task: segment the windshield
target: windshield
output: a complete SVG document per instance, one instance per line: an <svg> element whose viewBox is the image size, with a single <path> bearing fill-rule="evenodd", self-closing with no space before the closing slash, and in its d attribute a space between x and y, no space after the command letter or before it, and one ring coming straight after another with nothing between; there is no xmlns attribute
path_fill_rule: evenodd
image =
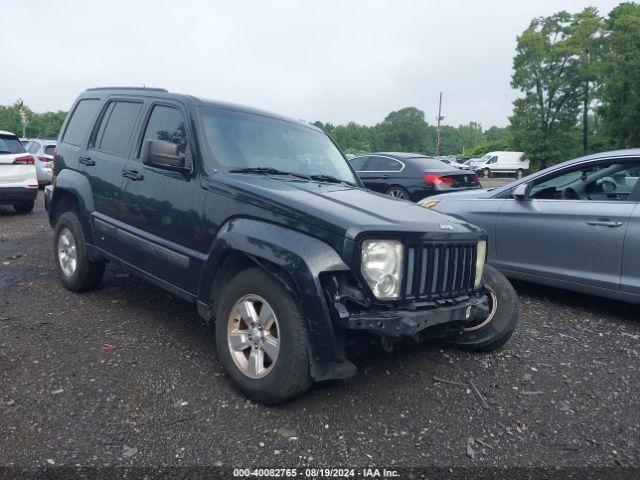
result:
<svg viewBox="0 0 640 480"><path fill-rule="evenodd" d="M8 154L25 153L26 151L23 145L20 141L18 137L11 135L0 135L0 154Z"/></svg>
<svg viewBox="0 0 640 480"><path fill-rule="evenodd" d="M226 110L210 107L202 109L202 118L207 142L216 162L221 166L228 169L267 168L308 176L315 175L328 175L356 185L357 180L342 154L326 135L311 128L286 121L250 113Z"/></svg>

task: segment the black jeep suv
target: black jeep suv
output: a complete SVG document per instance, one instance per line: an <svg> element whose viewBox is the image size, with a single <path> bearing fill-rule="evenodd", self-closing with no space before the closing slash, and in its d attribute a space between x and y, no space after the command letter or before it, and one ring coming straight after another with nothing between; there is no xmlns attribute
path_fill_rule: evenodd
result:
<svg viewBox="0 0 640 480"><path fill-rule="evenodd" d="M351 377L357 368L346 358L355 339L378 337L386 350L405 337L417 340L437 338L471 351L497 348L509 338L517 322L517 298L506 278L485 263L486 234L472 225L410 203L366 190L337 146L324 133L310 125L262 111L170 93L160 89L100 88L82 92L67 116L58 141L53 185L46 189L46 205L55 234L54 244L56 267L65 288L79 293L98 287L107 261L117 261L139 276L194 304L205 321L215 323L217 355L237 388L253 400L265 403L278 403L305 392L314 381Z"/></svg>

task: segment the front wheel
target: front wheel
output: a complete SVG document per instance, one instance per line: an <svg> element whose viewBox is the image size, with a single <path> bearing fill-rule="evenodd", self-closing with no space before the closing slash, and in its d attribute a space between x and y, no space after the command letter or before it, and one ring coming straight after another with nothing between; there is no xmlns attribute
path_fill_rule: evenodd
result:
<svg viewBox="0 0 640 480"><path fill-rule="evenodd" d="M491 170L488 168L486 168L483 170L483 174L484 178L490 178L491 176Z"/></svg>
<svg viewBox="0 0 640 480"><path fill-rule="evenodd" d="M262 269L252 268L241 272L232 279L221 294L216 314L216 348L219 359L238 390L252 400L264 404L276 404L292 399L309 389L312 383L310 372L306 333L302 315L290 292L277 280Z"/></svg>
<svg viewBox="0 0 640 480"><path fill-rule="evenodd" d="M503 345L510 338L516 327L519 315L518 301L516 293L511 284L505 276L493 267L485 264L483 277L485 282L483 293L487 295L490 309L487 316L477 320L473 323L466 326L463 332L455 336L447 338L446 342L463 350L477 352L482 351L486 352L495 350Z"/></svg>
<svg viewBox="0 0 640 480"><path fill-rule="evenodd" d="M519 179L523 178L524 174L524 171L522 169L518 169L516 172L516 178Z"/></svg>

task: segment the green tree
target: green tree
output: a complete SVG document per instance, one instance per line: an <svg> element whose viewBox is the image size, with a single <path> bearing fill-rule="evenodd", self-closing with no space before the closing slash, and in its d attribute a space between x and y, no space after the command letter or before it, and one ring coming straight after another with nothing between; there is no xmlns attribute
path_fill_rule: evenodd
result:
<svg viewBox="0 0 640 480"><path fill-rule="evenodd" d="M513 141L517 147L524 150L534 162L538 162L543 166L563 159L575 151L577 132L576 121L579 109L580 98L578 94L579 80L576 63L575 47L568 40L572 19L569 13L563 11L548 17L535 18L526 30L518 38L511 86L520 90L525 96L514 100L514 112L510 118Z"/></svg>
<svg viewBox="0 0 640 480"><path fill-rule="evenodd" d="M596 8L590 7L575 15L569 28L570 33L568 43L576 57L571 60L576 64L577 79L580 84L579 91L581 106L582 149L586 154L590 149L589 142L590 124L589 120L592 102L594 101L597 86L601 75L602 41L602 29L603 23Z"/></svg>
<svg viewBox="0 0 640 480"><path fill-rule="evenodd" d="M374 127L374 140L373 145L376 150L412 152L424 153L428 134L428 125L425 120L424 112L414 107L407 107L400 110L389 113L383 121Z"/></svg>
<svg viewBox="0 0 640 480"><path fill-rule="evenodd" d="M499 140L504 138L509 135L509 127L501 127L493 126L484 132L485 140L488 142Z"/></svg>
<svg viewBox="0 0 640 480"><path fill-rule="evenodd" d="M463 153L470 149L471 149L485 141L485 135L480 124L476 122L471 122L466 125L461 125L458 127L459 145L458 152Z"/></svg>
<svg viewBox="0 0 640 480"><path fill-rule="evenodd" d="M602 85L600 93L600 97L602 104L598 111L602 118L603 129L611 145L618 148L633 147L640 146L640 5L633 3L622 3L612 10L606 20L602 72Z"/></svg>

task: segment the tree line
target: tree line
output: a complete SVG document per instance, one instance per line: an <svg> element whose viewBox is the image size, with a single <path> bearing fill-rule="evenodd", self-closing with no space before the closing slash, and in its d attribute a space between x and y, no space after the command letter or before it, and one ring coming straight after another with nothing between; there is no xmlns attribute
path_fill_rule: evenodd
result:
<svg viewBox="0 0 640 480"><path fill-rule="evenodd" d="M377 151L395 151L419 153L434 155L436 150L436 126L430 124L426 121L424 112L416 107L407 107L388 114L383 121L373 126L368 126L350 122L345 125L335 125L318 121L312 123L331 136L346 153L357 153ZM478 122L471 122L466 125L455 127L448 125L442 125L440 135L440 154L446 156L452 155L467 156L477 155L480 151L488 149L503 149L509 128L493 126L485 131Z"/></svg>
<svg viewBox="0 0 640 480"><path fill-rule="evenodd" d="M520 94L514 103L508 126L485 129L477 122L457 126L441 126L441 155L478 156L492 150L521 150L534 164L542 167L586 153L640 146L640 5L636 3L621 3L605 16L601 16L596 8L590 7L574 14L562 11L550 16L535 18L517 40L511 84ZM371 126L350 122L345 125L317 122L312 123L331 136L346 153L355 153L378 151L405 151L431 155L435 153L436 127L426 122L424 112L414 107L406 107L388 114L381 123ZM29 121L26 131L28 137L56 137L66 114L62 111L37 113L17 102L9 106L0 106L0 129L21 133L22 127L19 111L22 105Z"/></svg>
<svg viewBox="0 0 640 480"><path fill-rule="evenodd" d="M22 119L20 113L21 108L24 112L27 120L26 133L27 138L57 138L59 132L67 112L62 111L38 113L34 112L20 100L11 105L5 106L0 106L0 130L10 131L22 137L23 129Z"/></svg>

